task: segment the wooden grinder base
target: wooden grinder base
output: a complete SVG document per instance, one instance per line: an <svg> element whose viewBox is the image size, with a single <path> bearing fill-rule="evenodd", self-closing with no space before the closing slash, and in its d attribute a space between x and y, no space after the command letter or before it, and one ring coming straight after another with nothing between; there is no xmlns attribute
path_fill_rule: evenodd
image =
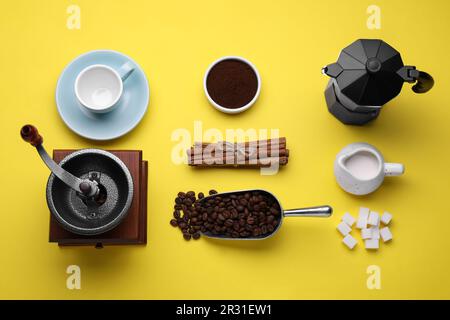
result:
<svg viewBox="0 0 450 320"><path fill-rule="evenodd" d="M127 215L121 223L112 230L102 234L94 236L85 236L75 234L61 227L54 217L50 213L50 223L49 242L56 243L60 246L93 246L100 248L106 245L122 245L143 244L147 244L147 194L148 162L142 160L142 151L130 151L121 150L117 151L109 151L122 160L129 170L133 178L134 190L133 201ZM53 155L53 159L58 163L66 156L76 150L54 150Z"/></svg>

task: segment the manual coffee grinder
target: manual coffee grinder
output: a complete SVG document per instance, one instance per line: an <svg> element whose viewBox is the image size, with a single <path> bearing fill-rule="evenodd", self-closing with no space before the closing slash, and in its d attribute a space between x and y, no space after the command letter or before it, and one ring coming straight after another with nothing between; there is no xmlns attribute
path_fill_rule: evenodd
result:
<svg viewBox="0 0 450 320"><path fill-rule="evenodd" d="M57 242L61 245L93 244L100 248L104 244L142 244L146 242L146 217L147 165L142 160L142 151L107 151L99 149L64 150L54 150L54 161L43 147L43 139L36 128L31 125L24 125L20 132L23 139L35 147L43 161L52 172L48 179L46 190L47 203L51 213L50 234L50 242Z"/></svg>

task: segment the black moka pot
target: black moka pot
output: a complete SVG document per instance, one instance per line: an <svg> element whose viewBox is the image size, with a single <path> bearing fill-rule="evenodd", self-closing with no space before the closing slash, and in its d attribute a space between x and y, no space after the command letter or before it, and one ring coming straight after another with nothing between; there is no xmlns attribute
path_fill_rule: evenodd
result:
<svg viewBox="0 0 450 320"><path fill-rule="evenodd" d="M399 94L404 82L415 83L411 90L417 93L424 93L430 90L434 84L433 78L427 73L416 70L416 66L404 66L400 53L382 40L366 39L359 39L342 50L337 61L323 68L322 72L331 78L326 87L325 96L329 112L345 124L362 125L378 117L383 105Z"/></svg>

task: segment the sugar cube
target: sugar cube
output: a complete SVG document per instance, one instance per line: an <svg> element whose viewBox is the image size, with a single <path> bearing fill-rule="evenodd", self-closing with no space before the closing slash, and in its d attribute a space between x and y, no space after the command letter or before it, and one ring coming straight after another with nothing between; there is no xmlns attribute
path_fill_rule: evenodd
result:
<svg viewBox="0 0 450 320"><path fill-rule="evenodd" d="M343 215L343 216L341 220L342 221L344 222L351 227L355 222L355 218L347 212Z"/></svg>
<svg viewBox="0 0 450 320"><path fill-rule="evenodd" d="M365 248L371 250L377 250L379 247L379 240L377 239L369 239L365 240Z"/></svg>
<svg viewBox="0 0 450 320"><path fill-rule="evenodd" d="M357 242L355 238L354 238L349 234L345 236L342 241L349 249L353 249L356 246Z"/></svg>
<svg viewBox="0 0 450 320"><path fill-rule="evenodd" d="M360 207L358 220L357 223L356 228L361 229L362 229L366 228L370 210L369 209L364 207Z"/></svg>
<svg viewBox="0 0 450 320"><path fill-rule="evenodd" d="M368 218L368 224L372 226L378 226L379 224L379 214L377 212L373 211L371 211Z"/></svg>
<svg viewBox="0 0 450 320"><path fill-rule="evenodd" d="M348 235L348 233L350 233L352 229L344 222L342 222L337 226L337 230L344 236Z"/></svg>
<svg viewBox="0 0 450 320"><path fill-rule="evenodd" d="M381 222L385 225L388 225L392 219L392 215L388 212L386 211L382 214L381 218Z"/></svg>
<svg viewBox="0 0 450 320"><path fill-rule="evenodd" d="M373 230L369 229L366 228L361 230L361 236L363 240L367 239L371 239L372 237L372 231Z"/></svg>
<svg viewBox="0 0 450 320"><path fill-rule="evenodd" d="M380 231L378 226L374 227L372 227L370 228L371 234L371 239L377 239L377 241L380 237Z"/></svg>
<svg viewBox="0 0 450 320"><path fill-rule="evenodd" d="M367 227L367 218L363 217L359 217L356 226L356 228L361 229L363 229Z"/></svg>
<svg viewBox="0 0 450 320"><path fill-rule="evenodd" d="M387 242L393 239L392 234L389 228L387 227L385 227L380 230L380 234L383 241L383 242Z"/></svg>

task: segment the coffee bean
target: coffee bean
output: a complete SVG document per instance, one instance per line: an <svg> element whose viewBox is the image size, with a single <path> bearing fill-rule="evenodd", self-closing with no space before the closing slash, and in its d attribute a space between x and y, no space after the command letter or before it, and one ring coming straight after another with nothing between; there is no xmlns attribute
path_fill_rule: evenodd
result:
<svg viewBox="0 0 450 320"><path fill-rule="evenodd" d="M182 229L186 228L187 226L188 225L184 222L182 222L177 225Z"/></svg>
<svg viewBox="0 0 450 320"><path fill-rule="evenodd" d="M198 195L198 199L203 199L204 197L204 193L203 192L199 192Z"/></svg>
<svg viewBox="0 0 450 320"><path fill-rule="evenodd" d="M181 216L180 211L178 210L174 210L174 211L173 215L175 219L179 219Z"/></svg>
<svg viewBox="0 0 450 320"><path fill-rule="evenodd" d="M261 232L262 234L266 234L268 231L267 226L263 225L261 227Z"/></svg>
<svg viewBox="0 0 450 320"><path fill-rule="evenodd" d="M189 241L191 238L191 234L187 233L183 233L183 236L185 240Z"/></svg>
<svg viewBox="0 0 450 320"><path fill-rule="evenodd" d="M186 194L186 196L191 197L195 197L195 192L193 191L188 191Z"/></svg>
<svg viewBox="0 0 450 320"><path fill-rule="evenodd" d="M279 211L278 213L278 210L272 207L271 209L270 207L270 210L271 214L276 215L278 215Z"/></svg>
<svg viewBox="0 0 450 320"><path fill-rule="evenodd" d="M240 231L239 235L244 238L249 236L251 234L249 232L245 231L241 232Z"/></svg>
<svg viewBox="0 0 450 320"><path fill-rule="evenodd" d="M209 191L209 195L213 195L219 193L215 190L213 189Z"/></svg>
<svg viewBox="0 0 450 320"><path fill-rule="evenodd" d="M200 213L196 210L194 210L190 212L190 217L197 217L199 214Z"/></svg>
<svg viewBox="0 0 450 320"><path fill-rule="evenodd" d="M198 232L197 232L192 235L192 236L194 240L198 240L200 238L201 234Z"/></svg>
<svg viewBox="0 0 450 320"><path fill-rule="evenodd" d="M171 221L170 219L170 223L173 227L177 227L178 225L178 223L176 219L172 219Z"/></svg>

